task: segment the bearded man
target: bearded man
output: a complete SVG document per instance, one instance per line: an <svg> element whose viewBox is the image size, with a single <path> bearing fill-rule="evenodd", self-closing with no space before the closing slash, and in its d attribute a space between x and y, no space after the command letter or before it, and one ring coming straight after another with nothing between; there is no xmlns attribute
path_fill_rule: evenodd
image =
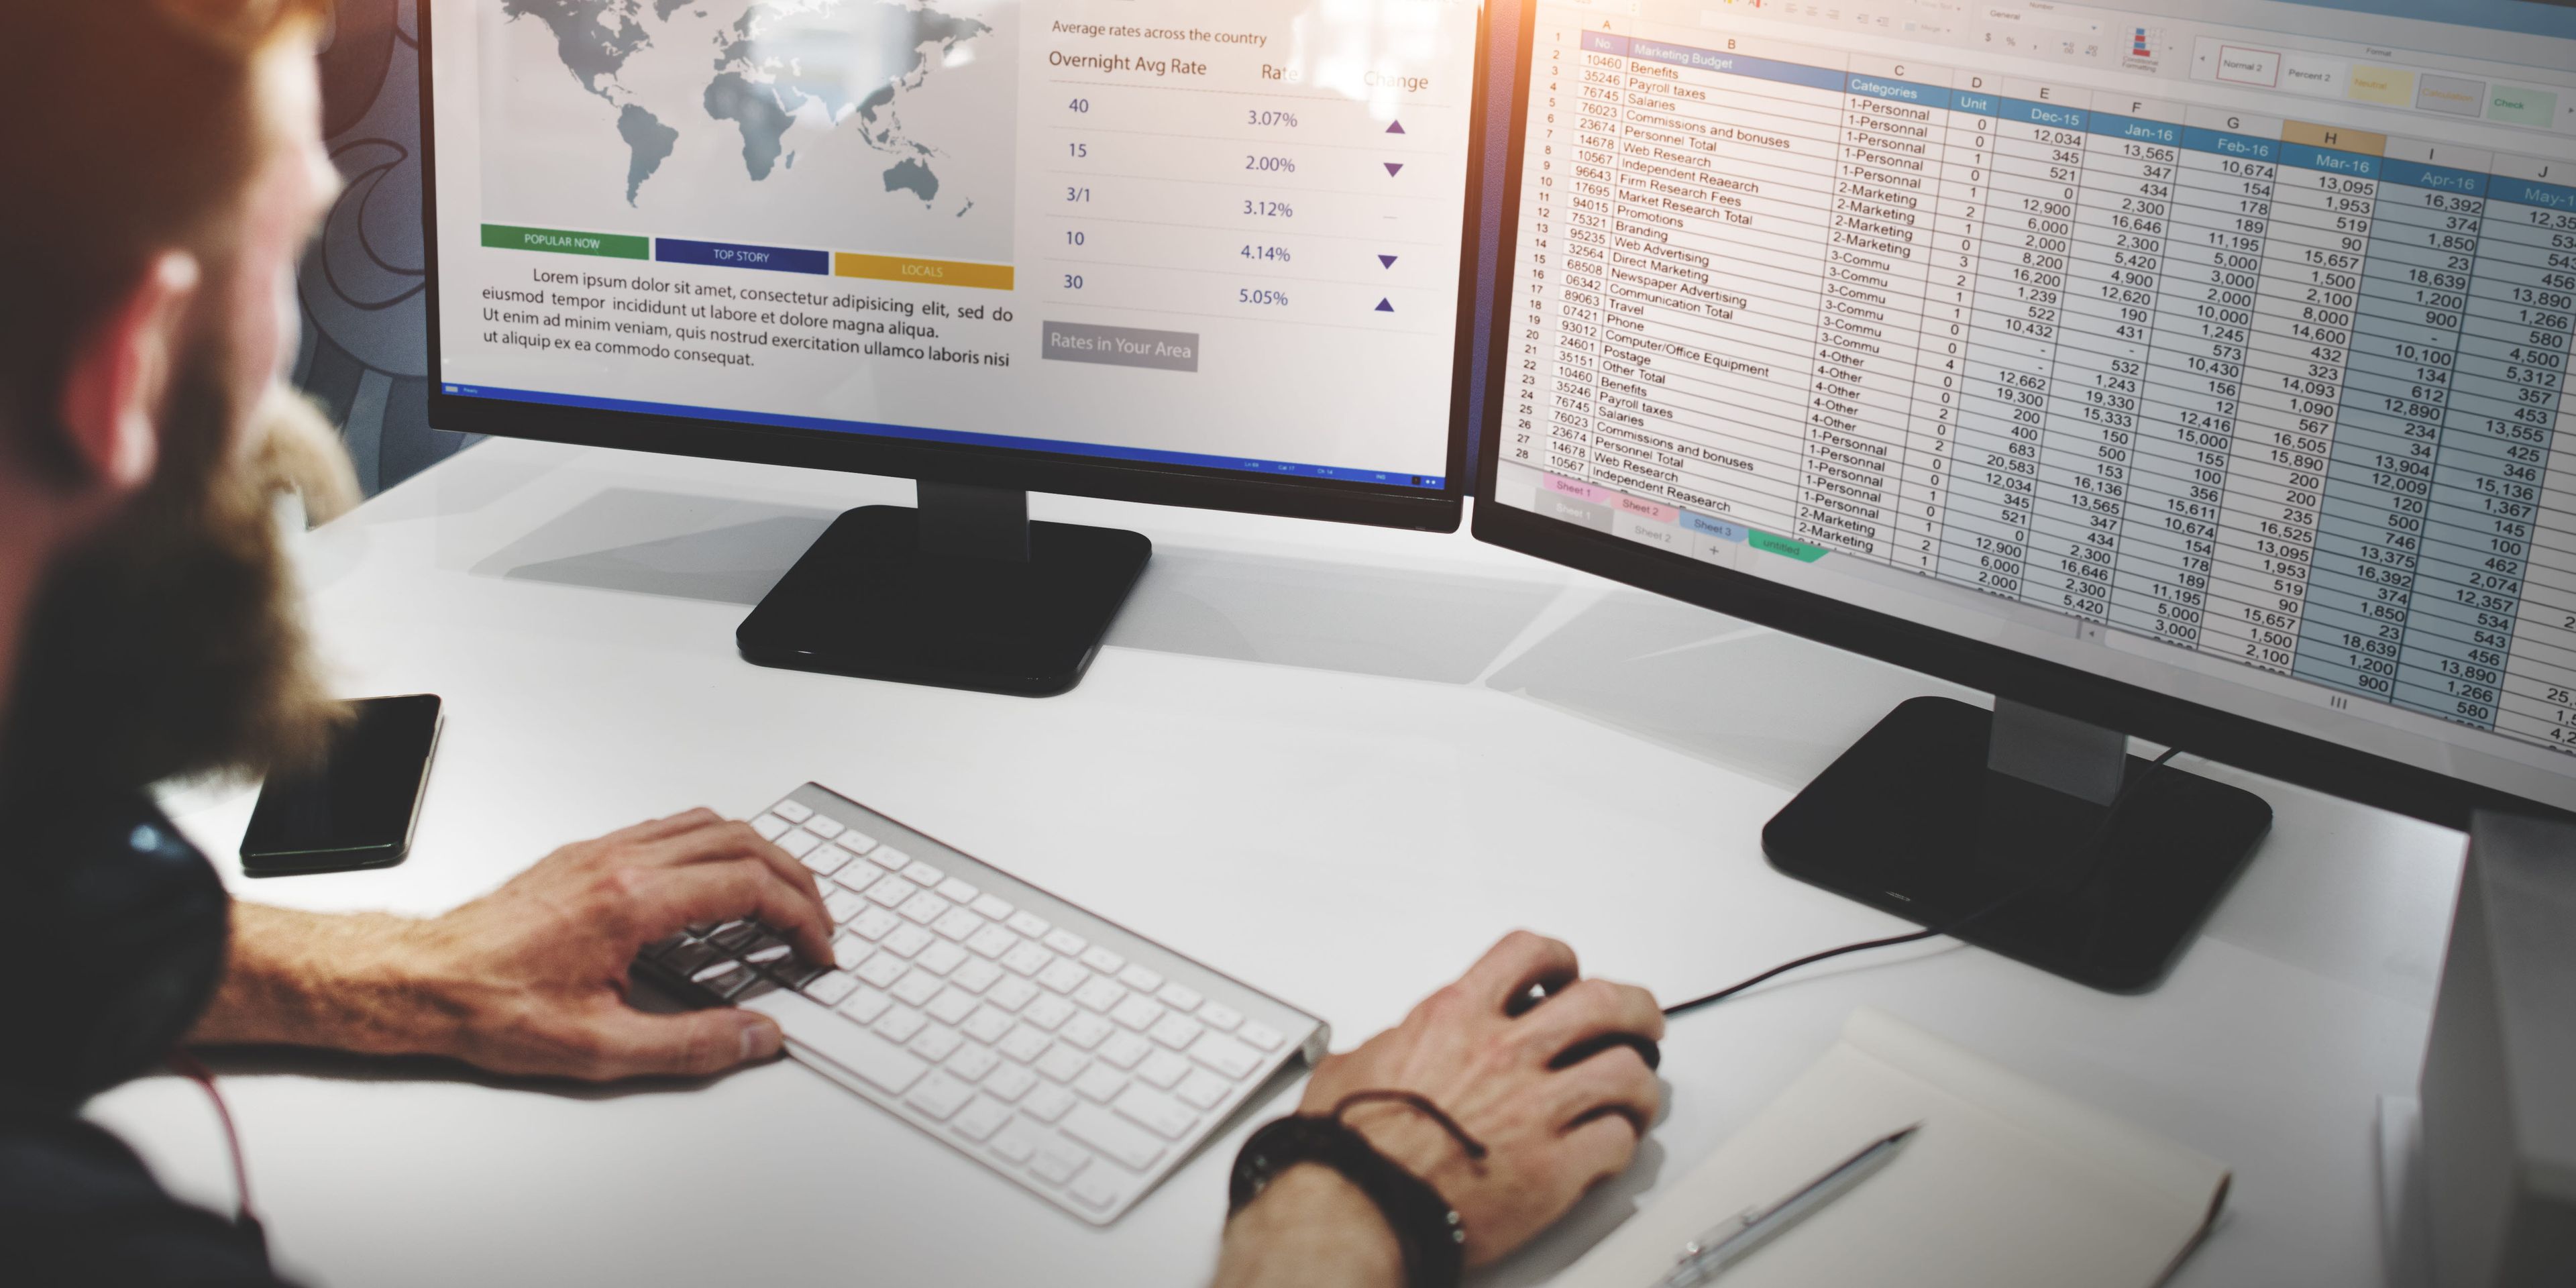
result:
<svg viewBox="0 0 2576 1288"><path fill-rule="evenodd" d="M713 1073L776 1055L782 1036L767 1017L730 1008L652 1015L627 1003L627 966L639 947L690 924L756 916L786 934L808 960L831 963L831 928L810 873L743 825L699 809L556 850L497 891L435 919L316 915L230 902L213 868L154 807L150 786L180 775L277 769L310 762L341 715L306 656L272 499L289 486L326 511L349 491L346 461L310 406L283 392L278 372L292 350L294 260L339 185L320 144L313 52L327 0L20 0L0 18L0 457L0 904L11 925L0 952L0 1263L12 1283L273 1284L259 1232L168 1198L131 1150L77 1115L83 1099L193 1044L262 1043L455 1058L501 1074L590 1080ZM1447 1271L1500 1256L1561 1215L1585 1187L1623 1168L1657 1110L1657 1087L1641 1055L1663 1023L1644 991L1582 978L1564 945L1517 933L1395 1029L1322 1065L1304 1095L1309 1110L1331 1109L1353 1091L1401 1092L1346 1116L1362 1148L1436 1195L1464 1235ZM1227 1283L1395 1284L1423 1273L1386 1210L1345 1173L1320 1162L1286 1168L1229 1223L1219 1275ZM1600 1053L1551 1069L1575 1045Z"/></svg>

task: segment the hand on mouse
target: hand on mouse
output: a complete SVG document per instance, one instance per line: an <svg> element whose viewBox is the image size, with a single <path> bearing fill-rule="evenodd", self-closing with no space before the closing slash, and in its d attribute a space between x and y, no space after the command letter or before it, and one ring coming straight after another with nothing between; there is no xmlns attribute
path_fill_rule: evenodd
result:
<svg viewBox="0 0 2576 1288"><path fill-rule="evenodd" d="M1462 1217L1467 1265L1487 1264L1512 1251L1562 1215L1587 1188L1625 1169L1659 1109L1660 1089L1641 1051L1665 1031L1660 1007L1644 988L1580 977L1576 955L1565 944L1521 930L1504 938L1461 978L1423 1001L1395 1028L1321 1062L1306 1088L1299 1112L1325 1115L1353 1091L1400 1090L1425 1095L1490 1152L1473 1161L1441 1126L1414 1108L1380 1101L1355 1105L1344 1119L1382 1153L1430 1184ZM1237 1246L1263 1242L1280 1227L1282 1214L1258 1211L1273 1198L1267 1190L1230 1228L1220 1285L1267 1281L1259 1263L1277 1261L1278 1249ZM1336 1183L1309 1166L1289 1170L1275 1185L1283 1204L1306 1203L1318 1214L1373 1216L1366 1199L1328 1193ZM1535 985L1545 991L1543 1002L1515 1005ZM1561 1064L1561 1055L1589 1047L1589 1055Z"/></svg>

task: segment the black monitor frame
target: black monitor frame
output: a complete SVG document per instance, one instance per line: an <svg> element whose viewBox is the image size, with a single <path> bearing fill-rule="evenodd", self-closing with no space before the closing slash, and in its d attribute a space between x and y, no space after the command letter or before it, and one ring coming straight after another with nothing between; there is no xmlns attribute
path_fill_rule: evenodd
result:
<svg viewBox="0 0 2576 1288"><path fill-rule="evenodd" d="M2255 773L2449 827L2464 828L2478 808L2576 818L2558 807L2202 704L1914 622L1494 502L1506 403L1521 189L1538 0L1524 0L1517 36L1501 217L1496 231L1495 292L1488 337L1490 361L1472 533L1476 539L1947 680L1985 693L2199 754Z"/></svg>
<svg viewBox="0 0 2576 1288"><path fill-rule="evenodd" d="M909 478L926 482L1237 511L1436 532L1459 529L1469 488L1469 418L1475 347L1482 337L1476 322L1478 250L1482 242L1488 36L1484 7L1478 8L1454 347L1447 464L1442 491L1326 479L1288 481L1244 471L1129 461L1054 452L926 442L847 432L777 427L714 419L565 407L445 394L443 388L435 133L432 3L420 4L420 99L430 424L444 430L599 447Z"/></svg>

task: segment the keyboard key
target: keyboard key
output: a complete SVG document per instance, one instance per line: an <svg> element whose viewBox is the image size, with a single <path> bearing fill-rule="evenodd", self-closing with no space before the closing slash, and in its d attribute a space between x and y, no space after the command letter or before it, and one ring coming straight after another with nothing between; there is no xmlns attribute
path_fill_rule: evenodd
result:
<svg viewBox="0 0 2576 1288"><path fill-rule="evenodd" d="M1048 1182L1062 1185L1090 1163L1089 1156L1051 1139L1041 1144L1030 1169Z"/></svg>
<svg viewBox="0 0 2576 1288"><path fill-rule="evenodd" d="M1105 1064L1094 1064L1072 1082L1072 1086L1077 1093L1094 1101L1105 1103L1116 1096L1129 1085L1130 1079L1122 1072Z"/></svg>
<svg viewBox="0 0 2576 1288"><path fill-rule="evenodd" d="M1053 961L1035 976L1037 982L1057 993L1069 993L1092 977L1090 972L1074 962L1060 958Z"/></svg>
<svg viewBox="0 0 2576 1288"><path fill-rule="evenodd" d="M927 1060L934 1062L943 1061L960 1048L963 1041L953 1029L937 1024L928 1024L907 1045L907 1049Z"/></svg>
<svg viewBox="0 0 2576 1288"><path fill-rule="evenodd" d="M963 941L989 926L982 918L962 907L953 907L932 923L932 928L938 933L952 940Z"/></svg>
<svg viewBox="0 0 2576 1288"><path fill-rule="evenodd" d="M901 924L899 918L884 908L871 906L849 922L847 928L871 942L880 941L891 931Z"/></svg>
<svg viewBox="0 0 2576 1288"><path fill-rule="evenodd" d="M890 871L899 872L910 866L913 860L909 854L890 845L881 845L866 855L871 861Z"/></svg>
<svg viewBox="0 0 2576 1288"><path fill-rule="evenodd" d="M1199 1115L1166 1095L1140 1086L1129 1086L1112 1103L1112 1108L1121 1117L1146 1128L1169 1141L1180 1141L1198 1121Z"/></svg>
<svg viewBox="0 0 2576 1288"><path fill-rule="evenodd" d="M755 831L763 840L774 841L787 832L793 826L789 821L772 814L765 814L751 821L751 825Z"/></svg>
<svg viewBox="0 0 2576 1288"><path fill-rule="evenodd" d="M1083 964L1105 975L1113 976L1127 964L1124 957L1102 945L1095 944L1081 952L1079 959Z"/></svg>
<svg viewBox="0 0 2576 1288"><path fill-rule="evenodd" d="M983 1079L983 1088L986 1093L1006 1103L1016 1101L1038 1083L1035 1075L1020 1064L1000 1063Z"/></svg>
<svg viewBox="0 0 2576 1288"><path fill-rule="evenodd" d="M880 942L882 948L907 958L912 957L931 945L934 941L929 932L915 925L902 924L889 931Z"/></svg>
<svg viewBox="0 0 2576 1288"><path fill-rule="evenodd" d="M1002 965L1023 976L1034 975L1055 959L1046 950L1034 944L1022 942L1000 957Z"/></svg>
<svg viewBox="0 0 2576 1288"><path fill-rule="evenodd" d="M925 861L915 860L904 869L903 876L925 887L934 888L945 880L945 874L943 870Z"/></svg>
<svg viewBox="0 0 2576 1288"><path fill-rule="evenodd" d="M997 896L988 892L978 895L972 902L972 910L985 917L998 921L1011 917L1016 910L1013 905Z"/></svg>
<svg viewBox="0 0 2576 1288"><path fill-rule="evenodd" d="M1087 941L1081 936L1059 926L1042 936L1046 947L1068 956L1077 956L1087 948Z"/></svg>
<svg viewBox="0 0 2576 1288"><path fill-rule="evenodd" d="M1221 1032L1231 1032L1244 1021L1241 1013L1216 1001L1209 1001L1200 1007L1196 1017L1211 1028Z"/></svg>
<svg viewBox="0 0 2576 1288"><path fill-rule="evenodd" d="M1152 1045L1134 1033L1116 1030L1104 1039L1095 1052L1098 1058L1122 1070L1133 1069L1144 1056L1153 1050Z"/></svg>
<svg viewBox="0 0 2576 1288"><path fill-rule="evenodd" d="M1071 995L1074 1001L1094 1011L1107 1012L1128 996L1127 990L1106 977L1094 977L1075 989Z"/></svg>
<svg viewBox="0 0 2576 1288"><path fill-rule="evenodd" d="M877 952L872 954L852 971L861 980L880 989L887 988L910 973L910 965L900 958L889 953Z"/></svg>
<svg viewBox="0 0 2576 1288"><path fill-rule="evenodd" d="M1050 923L1030 912L1022 910L1008 917L1007 924L1010 929L1022 935L1034 938L1041 937L1048 933L1051 928Z"/></svg>
<svg viewBox="0 0 2576 1288"><path fill-rule="evenodd" d="M1026 941L999 926L988 925L965 940L967 947L988 958L998 958Z"/></svg>
<svg viewBox="0 0 2576 1288"><path fill-rule="evenodd" d="M1182 1079L1192 1072L1192 1068L1185 1058L1173 1052L1156 1049L1146 1056L1134 1072L1140 1080L1160 1089L1170 1090Z"/></svg>
<svg viewBox="0 0 2576 1288"><path fill-rule="evenodd" d="M846 927L833 939L834 960L846 969L863 959L875 949L872 943L852 933Z"/></svg>
<svg viewBox="0 0 2576 1288"><path fill-rule="evenodd" d="M905 1099L905 1103L936 1120L945 1120L955 1113L973 1098L974 1093L971 1087L935 1070L923 1076Z"/></svg>
<svg viewBox="0 0 2576 1288"><path fill-rule="evenodd" d="M1162 1143L1141 1129L1118 1118L1110 1111L1094 1105L1076 1105L1058 1128L1069 1137L1090 1147L1109 1159L1134 1171L1143 1171L1165 1152Z"/></svg>
<svg viewBox="0 0 2576 1288"><path fill-rule="evenodd" d="M1027 1093L1020 1106L1025 1113L1041 1122L1053 1123L1075 1104L1075 1097L1068 1089L1043 1081Z"/></svg>
<svg viewBox="0 0 2576 1288"><path fill-rule="evenodd" d="M1000 1066L1000 1058L988 1047L969 1042L960 1044L946 1060L946 1066L953 1075L970 1082L980 1080ZM920 1042L917 1038L914 1046L917 1050Z"/></svg>
<svg viewBox="0 0 2576 1288"><path fill-rule="evenodd" d="M1166 982L1164 977L1158 972L1139 964L1132 963L1118 973L1121 982L1141 992L1149 994L1157 992Z"/></svg>
<svg viewBox="0 0 2576 1288"><path fill-rule="evenodd" d="M980 1043L990 1044L998 1042L1016 1026L1014 1020L1006 1013L987 1005L979 1005L964 1019L956 1022L964 1034Z"/></svg>
<svg viewBox="0 0 2576 1288"><path fill-rule="evenodd" d="M921 1031L928 1022L920 1013L903 1006L892 1006L872 1026L873 1030L890 1041L900 1043L907 1042Z"/></svg>
<svg viewBox="0 0 2576 1288"><path fill-rule="evenodd" d="M993 1154L1015 1165L1025 1164L1034 1156L1036 1145L1032 1133L1022 1128L1012 1127L996 1136L989 1147Z"/></svg>
<svg viewBox="0 0 2576 1288"><path fill-rule="evenodd" d="M922 1062L854 1025L848 1024L806 999L787 993L774 993L751 1002L748 1008L772 1016L789 1040L890 1095L901 1095L928 1071Z"/></svg>
<svg viewBox="0 0 2576 1288"><path fill-rule="evenodd" d="M954 944L944 941L934 941L925 947L915 959L916 966L944 976L968 960L965 951Z"/></svg>
<svg viewBox="0 0 2576 1288"><path fill-rule="evenodd" d="M803 822L812 816L813 810L789 799L772 806L770 812L791 823Z"/></svg>
<svg viewBox="0 0 2576 1288"><path fill-rule="evenodd" d="M880 905L892 908L903 904L920 892L918 887L900 877L884 877L867 889L867 897Z"/></svg>
<svg viewBox="0 0 2576 1288"><path fill-rule="evenodd" d="M745 954L742 960L754 966L764 966L781 958L791 956L793 952L792 947L784 943L778 943L757 948Z"/></svg>
<svg viewBox="0 0 2576 1288"><path fill-rule="evenodd" d="M1184 1013L1194 1012L1206 999L1195 990L1175 981L1166 984L1156 995L1167 1004Z"/></svg>
<svg viewBox="0 0 2576 1288"><path fill-rule="evenodd" d="M822 843L821 839L809 832L799 830L794 832L786 833L775 839L774 843L791 856L801 858Z"/></svg>
<svg viewBox="0 0 2576 1288"><path fill-rule="evenodd" d="M1051 1032L1075 1014L1075 1009L1064 999L1041 993L1022 1009L1021 1014L1025 1020Z"/></svg>
<svg viewBox="0 0 2576 1288"><path fill-rule="evenodd" d="M1012 976L1003 976L985 992L987 1001L1006 1010L1016 1012L1040 995L1036 987L1025 980Z"/></svg>
<svg viewBox="0 0 2576 1288"><path fill-rule="evenodd" d="M836 845L827 844L817 847L804 856L801 861L808 869L820 876L828 876L840 870L852 862L855 856Z"/></svg>
<svg viewBox="0 0 2576 1288"><path fill-rule="evenodd" d="M849 923L870 906L857 894L845 889L832 887L827 889L824 898L827 913L835 924Z"/></svg>
<svg viewBox="0 0 2576 1288"><path fill-rule="evenodd" d="M938 994L924 1009L934 1019L951 1026L962 1024L966 1018L981 1009L980 1004L974 996L949 986Z"/></svg>
<svg viewBox="0 0 2576 1288"><path fill-rule="evenodd" d="M733 921L718 927L706 938L708 942L728 953L736 953L746 950L759 940L766 931L758 924L747 921Z"/></svg>
<svg viewBox="0 0 2576 1288"><path fill-rule="evenodd" d="M1231 1084L1202 1069L1191 1069L1174 1092L1181 1100L1202 1110L1212 1109L1228 1096L1233 1089Z"/></svg>
<svg viewBox="0 0 2576 1288"><path fill-rule="evenodd" d="M1057 1082L1070 1082L1090 1066L1090 1059L1078 1050L1059 1044L1050 1047L1044 1054L1031 1063L1038 1072Z"/></svg>
<svg viewBox="0 0 2576 1288"><path fill-rule="evenodd" d="M834 970L821 973L804 985L801 991L821 1005L835 1007L859 986L856 978L847 972Z"/></svg>
<svg viewBox="0 0 2576 1288"><path fill-rule="evenodd" d="M919 924L927 925L951 910L954 906L931 891L923 890L902 904L897 910L905 917Z"/></svg>
<svg viewBox="0 0 2576 1288"><path fill-rule="evenodd" d="M853 1022L863 1026L871 1024L893 1005L892 999L886 994L874 988L861 987L839 1006L839 1012Z"/></svg>
<svg viewBox="0 0 2576 1288"><path fill-rule="evenodd" d="M1140 1032L1147 1030L1168 1014L1166 1008L1146 997L1139 995L1131 995L1109 1012L1111 1018L1120 1024Z"/></svg>
<svg viewBox="0 0 2576 1288"><path fill-rule="evenodd" d="M1076 1178L1066 1187L1068 1195L1093 1211L1107 1211L1124 1195L1124 1187L1118 1184L1106 1173L1098 1169L1093 1170Z"/></svg>
<svg viewBox="0 0 2576 1288"><path fill-rule="evenodd" d="M987 1097L979 1096L958 1112L950 1126L951 1130L969 1139L981 1142L987 1140L1013 1116L1007 1107Z"/></svg>
<svg viewBox="0 0 2576 1288"><path fill-rule="evenodd" d="M952 983L973 993L982 993L1003 977L1001 970L990 962L977 958L968 958L948 974Z"/></svg>
<svg viewBox="0 0 2576 1288"><path fill-rule="evenodd" d="M1239 1035L1244 1041L1265 1052L1276 1050L1284 1040L1283 1035L1268 1026L1255 1022L1248 1022L1241 1027Z"/></svg>
<svg viewBox="0 0 2576 1288"><path fill-rule="evenodd" d="M759 974L751 968L736 962L724 962L704 969L691 982L722 1000L731 1000L749 989L760 980Z"/></svg>
<svg viewBox="0 0 2576 1288"><path fill-rule="evenodd" d="M916 1008L924 1006L945 988L943 981L928 972L909 970L887 990L899 1001Z"/></svg>
<svg viewBox="0 0 2576 1288"><path fill-rule="evenodd" d="M725 957L724 951L703 941L692 940L672 950L663 957L662 964L674 973L685 978L693 975Z"/></svg>
<svg viewBox="0 0 2576 1288"><path fill-rule="evenodd" d="M1239 1081L1254 1071L1261 1062L1255 1052L1236 1041L1223 1035L1206 1033L1186 1052L1193 1058L1224 1076Z"/></svg>
<svg viewBox="0 0 2576 1288"><path fill-rule="evenodd" d="M843 824L820 815L815 815L803 821L803 829L810 832L827 841L837 838L844 830Z"/></svg>
<svg viewBox="0 0 2576 1288"><path fill-rule="evenodd" d="M835 887L854 893L862 893L884 875L871 866L861 863L852 862L831 873L830 880L825 886L827 893Z"/></svg>
<svg viewBox="0 0 2576 1288"><path fill-rule="evenodd" d="M1156 1041L1175 1050L1185 1050L1207 1032L1205 1026L1183 1015L1176 1014L1167 1016L1147 1032Z"/></svg>
<svg viewBox="0 0 2576 1288"><path fill-rule="evenodd" d="M1071 1015L1057 1031L1058 1038L1086 1050L1092 1049L1116 1030L1105 1021L1089 1013L1078 1012Z"/></svg>
<svg viewBox="0 0 2576 1288"><path fill-rule="evenodd" d="M997 1047L1007 1057L1022 1064L1032 1064L1052 1046L1052 1039L1046 1032L1026 1025L1017 1025L997 1041Z"/></svg>
<svg viewBox="0 0 2576 1288"><path fill-rule="evenodd" d="M854 829L845 829L838 840L839 844L857 854L865 854L876 847L878 841L874 837Z"/></svg>
<svg viewBox="0 0 2576 1288"><path fill-rule="evenodd" d="M960 878L952 876L939 883L937 890L943 897L960 904L970 904L981 894L980 889Z"/></svg>

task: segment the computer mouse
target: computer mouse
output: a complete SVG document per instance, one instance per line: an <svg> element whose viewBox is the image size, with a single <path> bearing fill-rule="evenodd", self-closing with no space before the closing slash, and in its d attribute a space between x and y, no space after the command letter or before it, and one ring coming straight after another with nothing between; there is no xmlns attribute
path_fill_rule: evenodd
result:
<svg viewBox="0 0 2576 1288"><path fill-rule="evenodd" d="M1650 1070L1658 1069L1660 1062L1660 1048L1654 1040L1633 1033L1604 1033L1569 1046L1550 1061L1548 1066L1552 1071L1568 1068L1613 1047L1626 1046L1635 1050Z"/></svg>

